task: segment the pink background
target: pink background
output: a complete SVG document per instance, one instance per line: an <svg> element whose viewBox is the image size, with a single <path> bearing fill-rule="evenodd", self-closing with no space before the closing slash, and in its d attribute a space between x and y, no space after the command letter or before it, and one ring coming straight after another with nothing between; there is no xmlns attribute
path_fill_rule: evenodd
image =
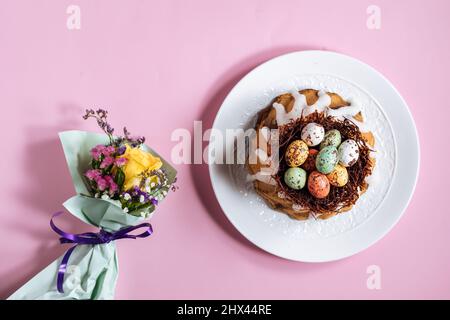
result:
<svg viewBox="0 0 450 320"><path fill-rule="evenodd" d="M85 107L107 107L111 113L111 120L118 128L126 124L133 132L146 135L150 144L168 159L174 143L169 138L175 128L193 129L193 120L204 120L204 128L210 127L221 102L233 85L254 66L277 55L295 50L316 49L332 50L356 57L375 67L391 80L406 99L416 121L421 141L421 170L415 194L403 218L386 237L364 252L342 261L320 264L303 264L284 260L259 250L237 232L221 212L211 188L206 165L178 165L180 189L162 204L152 222L156 231L151 239L119 242L120 274L116 297L124 299L189 298L450 298L450 231L450 214L446 205L448 190L443 184L449 180L448 161L448 77L450 69L449 19L450 1L371 1L262 1L238 0L216 1L149 1L73 0L35 1L1 0L0 5L0 98L3 144L1 159L0 294L3 299L65 251L48 225L51 213L61 208L61 202L75 194L56 133L66 129L98 130L93 122L83 122L81 115ZM75 3L81 7L81 30L70 31L66 27L66 7ZM366 268L374 263L382 269L382 290L368 290ZM382 30L368 30L366 8L374 3L381 8ZM69 216L62 219L62 226L73 231L85 231L86 226Z"/></svg>

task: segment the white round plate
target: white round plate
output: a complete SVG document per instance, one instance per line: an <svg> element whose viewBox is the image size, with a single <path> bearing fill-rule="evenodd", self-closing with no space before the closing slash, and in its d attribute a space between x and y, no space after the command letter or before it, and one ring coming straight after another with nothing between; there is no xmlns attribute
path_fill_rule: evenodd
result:
<svg viewBox="0 0 450 320"><path fill-rule="evenodd" d="M275 255L288 259L307 262L325 262L344 258L362 251L380 239L395 225L408 205L414 190L418 174L419 162L419 142L414 122L406 103L391 83L373 68L353 58L337 53L322 51L301 51L280 56L262 64L250 72L233 88L224 101L213 124L214 131L224 134L227 129L245 129L253 127L257 112L267 106L273 98L284 92L309 88L319 89L340 94L345 99L353 99L362 107L366 127L375 135L376 165L366 193L362 195L352 210L327 220L315 220L297 221L280 212L270 209L255 192L242 164L219 164L219 153L234 152L234 139L212 139L209 145L209 170L213 188L222 209L233 225L250 241L259 247Z"/></svg>

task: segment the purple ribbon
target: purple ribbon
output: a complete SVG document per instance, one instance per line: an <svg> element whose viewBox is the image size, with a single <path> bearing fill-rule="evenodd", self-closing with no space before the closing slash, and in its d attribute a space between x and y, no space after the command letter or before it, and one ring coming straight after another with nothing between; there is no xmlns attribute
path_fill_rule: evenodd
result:
<svg viewBox="0 0 450 320"><path fill-rule="evenodd" d="M54 224L53 219L64 212L57 212L52 217L50 221L50 225L53 230L54 231L61 236L59 240L61 244L70 243L75 243L75 245L66 251L65 255L63 257L58 270L57 281L57 288L60 293L64 293L63 288L64 276L66 271L69 258L75 248L79 245L92 245L105 244L118 239L129 239L144 238L150 236L153 232L152 227L150 223L144 223L134 226L125 227L115 232L108 232L102 229L97 233L90 232L78 234L67 233L60 229ZM141 228L147 228L143 233L135 235L128 233Z"/></svg>

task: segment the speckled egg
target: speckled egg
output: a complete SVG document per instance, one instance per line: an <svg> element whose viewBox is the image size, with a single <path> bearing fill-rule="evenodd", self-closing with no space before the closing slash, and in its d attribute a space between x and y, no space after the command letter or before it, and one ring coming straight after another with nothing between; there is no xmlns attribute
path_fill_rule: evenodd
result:
<svg viewBox="0 0 450 320"><path fill-rule="evenodd" d="M308 156L308 147L304 141L300 140L296 140L292 142L291 142L287 149L286 150L285 155L286 163L291 167L298 167L304 163Z"/></svg>
<svg viewBox="0 0 450 320"><path fill-rule="evenodd" d="M320 150L316 158L316 167L319 172L324 174L328 174L332 172L338 162L338 150L333 146L327 146Z"/></svg>
<svg viewBox="0 0 450 320"><path fill-rule="evenodd" d="M307 171L307 172L311 172L315 170L316 170L316 168L315 164L317 155L319 151L315 149L309 149L309 153L307 158L306 160L301 167Z"/></svg>
<svg viewBox="0 0 450 320"><path fill-rule="evenodd" d="M315 197L316 198L321 199L327 197L330 191L330 184L326 176L317 171L313 171L309 176L308 181L308 189L311 195Z"/></svg>
<svg viewBox="0 0 450 320"><path fill-rule="evenodd" d="M341 144L338 149L339 161L340 164L346 167L350 167L356 163L359 157L359 148L356 142L352 139L348 139L341 143Z"/></svg>
<svg viewBox="0 0 450 320"><path fill-rule="evenodd" d="M301 134L301 139L309 146L315 146L320 144L324 138L325 132L324 127L316 123L312 122L313 123L309 123L302 129Z"/></svg>
<svg viewBox="0 0 450 320"><path fill-rule="evenodd" d="M287 186L292 189L296 190L300 190L301 189L305 186L306 182L307 174L305 170L301 168L296 167L294 168L290 168L285 172L284 176L284 180Z"/></svg>
<svg viewBox="0 0 450 320"><path fill-rule="evenodd" d="M343 166L339 164L337 164L332 172L327 175L326 176L332 186L341 187L345 185L348 181L349 178L348 173L346 167Z"/></svg>
<svg viewBox="0 0 450 320"><path fill-rule="evenodd" d="M333 129L326 132L323 140L320 145L320 149L322 149L327 146L333 146L337 148L341 143L342 140L341 135L339 131L335 129Z"/></svg>

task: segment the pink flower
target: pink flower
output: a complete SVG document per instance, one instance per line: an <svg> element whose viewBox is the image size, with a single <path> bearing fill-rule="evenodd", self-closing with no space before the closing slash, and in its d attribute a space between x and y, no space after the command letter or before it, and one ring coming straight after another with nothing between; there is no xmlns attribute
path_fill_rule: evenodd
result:
<svg viewBox="0 0 450 320"><path fill-rule="evenodd" d="M116 152L116 148L113 146L109 146L105 148L104 148L102 152L104 156L109 156L114 153Z"/></svg>
<svg viewBox="0 0 450 320"><path fill-rule="evenodd" d="M103 145L98 145L93 148L92 148L90 152L91 152L91 156L96 160L98 160L106 147Z"/></svg>
<svg viewBox="0 0 450 320"><path fill-rule="evenodd" d="M98 188L100 191L104 191L108 186L108 184L107 180L101 177L100 177L96 179L96 181Z"/></svg>
<svg viewBox="0 0 450 320"><path fill-rule="evenodd" d="M113 158L109 156L105 157L100 165L100 168L106 168L108 167L114 163L114 158Z"/></svg>
<svg viewBox="0 0 450 320"><path fill-rule="evenodd" d="M120 158L116 158L115 163L116 166L120 167L124 165L127 161L127 159L122 157L118 157Z"/></svg>
<svg viewBox="0 0 450 320"><path fill-rule="evenodd" d="M110 190L110 194L113 194L117 192L118 190L118 185L114 182L113 178L109 175L108 175L103 178L107 181Z"/></svg>
<svg viewBox="0 0 450 320"><path fill-rule="evenodd" d="M95 180L99 177L101 176L101 172L100 171L95 169L90 169L92 170L88 170L85 174L86 177L90 180Z"/></svg>

